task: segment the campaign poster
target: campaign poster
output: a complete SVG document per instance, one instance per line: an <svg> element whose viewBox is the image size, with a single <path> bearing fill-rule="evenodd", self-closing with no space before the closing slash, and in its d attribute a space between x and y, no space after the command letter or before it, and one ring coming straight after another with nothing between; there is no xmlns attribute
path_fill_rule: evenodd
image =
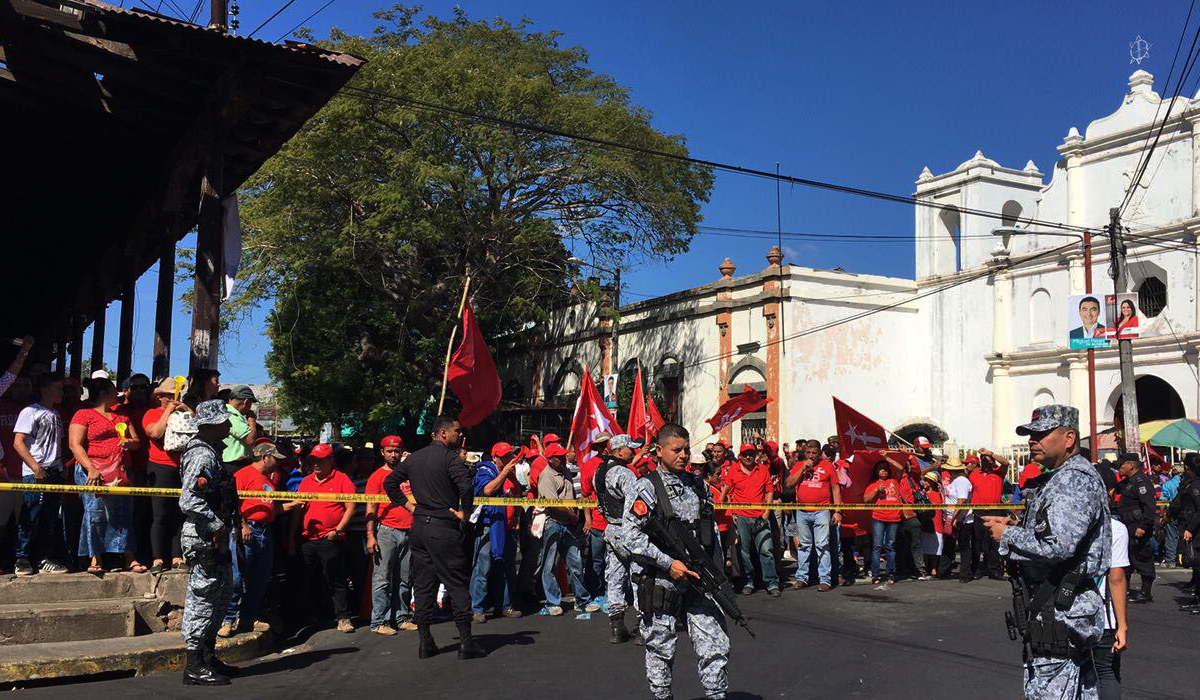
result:
<svg viewBox="0 0 1200 700"><path fill-rule="evenodd" d="M1107 337L1114 340L1133 339L1140 337L1138 299L1138 293L1122 293L1105 295L1106 313L1110 321L1107 331Z"/></svg>
<svg viewBox="0 0 1200 700"><path fill-rule="evenodd" d="M1108 348L1109 340L1107 333L1105 310L1100 295L1084 295L1072 295L1068 298L1067 325L1069 332L1069 349Z"/></svg>
<svg viewBox="0 0 1200 700"><path fill-rule="evenodd" d="M603 400L610 411L617 409L617 396L618 374L609 374L604 376L603 395Z"/></svg>

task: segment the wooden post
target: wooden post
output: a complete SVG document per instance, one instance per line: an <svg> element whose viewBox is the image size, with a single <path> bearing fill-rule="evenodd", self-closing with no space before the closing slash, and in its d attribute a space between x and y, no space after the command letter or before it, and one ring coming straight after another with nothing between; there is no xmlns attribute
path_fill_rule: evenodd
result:
<svg viewBox="0 0 1200 700"><path fill-rule="evenodd" d="M123 288L122 288L118 343L117 372L116 383L118 387L122 386L132 373L132 360L133 328L135 301L135 287L136 279L131 268L124 272Z"/></svg>
<svg viewBox="0 0 1200 700"><path fill-rule="evenodd" d="M175 265L175 243L173 239L164 243L164 247L159 263L159 272L156 301L155 330L152 371L153 380L157 383L170 375L170 339L172 318Z"/></svg>
<svg viewBox="0 0 1200 700"><path fill-rule="evenodd" d="M73 318L71 315L67 315L59 317L55 335L56 340L55 363L54 370L60 374L65 374L67 362L67 345L71 337L72 332Z"/></svg>
<svg viewBox="0 0 1200 700"><path fill-rule="evenodd" d="M77 381L81 381L83 348L83 336L85 324L82 317L78 315L72 315L70 320L71 326L71 340L70 365L69 376Z"/></svg>
<svg viewBox="0 0 1200 700"><path fill-rule="evenodd" d="M91 354L90 361L92 373L93 372L103 368L105 324L105 320L107 305L103 303L98 305L93 322L93 330Z"/></svg>
<svg viewBox="0 0 1200 700"><path fill-rule="evenodd" d="M437 415L441 415L447 388L449 364L451 357L453 345L456 335L458 324L456 323L452 330L445 357L443 377ZM470 281L469 275L465 280L461 299L456 318L461 320L467 297Z"/></svg>
<svg viewBox="0 0 1200 700"><path fill-rule="evenodd" d="M223 155L218 145L211 154L205 169L195 261L195 278L191 341L190 369L217 369L219 344L221 289L223 273L223 234L224 216L221 202Z"/></svg>

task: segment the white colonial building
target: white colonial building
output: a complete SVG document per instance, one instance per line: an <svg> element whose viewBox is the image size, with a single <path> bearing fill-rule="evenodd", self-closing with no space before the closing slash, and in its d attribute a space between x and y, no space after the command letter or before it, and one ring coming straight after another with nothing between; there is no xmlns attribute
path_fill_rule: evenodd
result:
<svg viewBox="0 0 1200 700"><path fill-rule="evenodd" d="M1139 159L1167 111L1148 73L1139 70L1130 77L1128 91L1114 113L1067 133L1048 179L1032 161L1021 168L1005 167L979 153L951 172L935 175L926 168L916 182L916 198L937 207L916 207L916 280L784 265L777 248L768 253L766 269L738 277L736 265L751 266L761 252L719 265L720 278L704 286L620 307L619 321L610 323L591 303L560 309L525 350L504 360L505 398L563 415L573 405L582 366L588 364L594 379L611 371L630 377L640 363L663 413L686 424L698 438L708 433L705 423L721 401L748 384L773 397L766 410L726 430L729 439L758 429L782 442L830 435L835 429L830 397L835 395L906 438L919 434L965 446L1005 447L1017 441L1012 430L1036 406L1054 402L1079 406L1087 422L1088 382L1086 352L1068 350L1068 296L1085 292L1084 254L1078 242L1050 255L1046 251L1073 242L1041 221L1102 230L1124 197ZM1197 363L1200 269L1196 243L1200 214L1200 99L1177 99L1147 170L1122 219L1130 227L1128 288L1141 294L1142 337L1133 343L1141 419L1198 415ZM1121 398L1116 350L1096 351L1097 420L1107 429ZM1107 238L1097 235L1093 247L1093 292L1112 293ZM1019 234L991 235L999 227L1022 229ZM972 214L971 210L1001 213L1004 220Z"/></svg>

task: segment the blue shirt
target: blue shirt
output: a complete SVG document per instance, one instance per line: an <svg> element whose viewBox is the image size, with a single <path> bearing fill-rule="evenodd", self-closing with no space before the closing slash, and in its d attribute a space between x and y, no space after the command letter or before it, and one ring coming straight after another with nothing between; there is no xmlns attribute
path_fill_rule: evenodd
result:
<svg viewBox="0 0 1200 700"><path fill-rule="evenodd" d="M1161 496L1162 500L1169 501L1173 500L1178 493L1181 481L1181 475L1175 475L1162 482L1161 491Z"/></svg>

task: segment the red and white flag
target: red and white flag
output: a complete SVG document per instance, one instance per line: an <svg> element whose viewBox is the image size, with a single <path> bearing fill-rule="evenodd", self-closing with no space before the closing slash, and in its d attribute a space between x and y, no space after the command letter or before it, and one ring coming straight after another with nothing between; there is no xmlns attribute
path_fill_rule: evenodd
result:
<svg viewBox="0 0 1200 700"><path fill-rule="evenodd" d="M711 425L713 434L716 434L726 427L737 421L747 414L757 411L770 402L770 398L761 396L757 391L745 385L743 393L728 400L719 407L715 415L705 421Z"/></svg>
<svg viewBox="0 0 1200 700"><path fill-rule="evenodd" d="M648 435L652 439L657 433L665 424L665 422L654 401L651 393L647 391L646 412L647 420L650 427Z"/></svg>
<svg viewBox="0 0 1200 700"><path fill-rule="evenodd" d="M478 424L488 417L498 406L502 395L500 378L478 325L474 317L471 305L467 304L463 309L462 322L462 342L451 359L447 375L448 383L463 406L458 418L462 427L471 427Z"/></svg>
<svg viewBox="0 0 1200 700"><path fill-rule="evenodd" d="M576 463L581 464L595 456L590 446L593 440L602 432L607 432L611 435L622 433L621 429L609 411L600 394L597 390L588 370L585 365L571 429L571 441L576 453Z"/></svg>
<svg viewBox="0 0 1200 700"><path fill-rule="evenodd" d="M646 441L652 433L648 418L644 396L641 370L639 366L632 391L631 402L627 423L628 434L636 441Z"/></svg>
<svg viewBox="0 0 1200 700"><path fill-rule="evenodd" d="M887 445L886 431L882 426L834 397L833 402L839 445L839 452L843 459L849 459L856 451L885 449Z"/></svg>

